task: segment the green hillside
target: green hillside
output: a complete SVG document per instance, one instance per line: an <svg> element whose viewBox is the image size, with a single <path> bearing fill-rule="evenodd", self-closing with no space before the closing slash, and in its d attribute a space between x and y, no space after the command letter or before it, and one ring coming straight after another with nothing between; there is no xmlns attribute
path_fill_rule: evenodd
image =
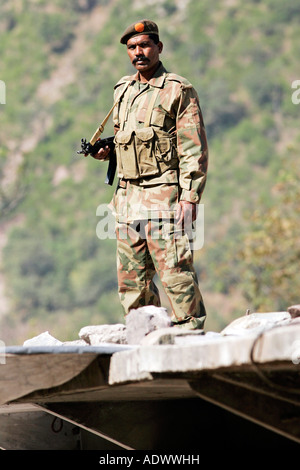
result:
<svg viewBox="0 0 300 470"><path fill-rule="evenodd" d="M158 0L151 2L120 0L3 0L0 5L0 30L1 52L0 79L6 83L6 104L0 104L0 263L0 338L7 344L19 344L29 337L47 330L61 340L75 339L80 328L86 325L124 321L117 294L115 240L100 240L96 234L98 205L109 203L114 189L104 184L107 165L76 154L82 137L90 138L112 105L113 86L121 76L134 72L119 38L127 24L149 16L159 24L164 49L161 58L166 68L189 79L198 91L206 125L210 152L209 176L203 199L205 215L205 246L194 254L201 288L208 310L207 329L218 331L234 318L244 314L246 310L279 310L299 301L299 282L296 276L300 253L297 231L300 212L298 183L300 175L298 151L300 141L299 128L300 106L292 103L292 82L300 78L299 0L257 0L196 0ZM104 136L112 135L112 124L109 120Z"/></svg>

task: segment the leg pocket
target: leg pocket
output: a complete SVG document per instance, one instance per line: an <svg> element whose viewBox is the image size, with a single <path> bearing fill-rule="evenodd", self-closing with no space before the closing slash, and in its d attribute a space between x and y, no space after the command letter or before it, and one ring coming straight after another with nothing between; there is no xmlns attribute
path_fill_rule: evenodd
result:
<svg viewBox="0 0 300 470"><path fill-rule="evenodd" d="M173 269L177 267L181 268L192 264L193 260L192 252L190 246L188 235L181 230L177 230L175 223L164 223L162 227L162 235L165 242L166 264L168 268Z"/></svg>
<svg viewBox="0 0 300 470"><path fill-rule="evenodd" d="M190 265L193 261L192 252L190 247L190 243L189 238L187 233L180 233L180 237L178 234L178 238L175 234L175 242L176 252L177 264L180 266L186 265Z"/></svg>

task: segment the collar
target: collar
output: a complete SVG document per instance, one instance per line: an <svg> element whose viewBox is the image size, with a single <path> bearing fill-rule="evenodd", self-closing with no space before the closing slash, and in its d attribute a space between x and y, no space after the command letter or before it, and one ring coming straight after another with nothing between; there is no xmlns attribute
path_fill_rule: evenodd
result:
<svg viewBox="0 0 300 470"><path fill-rule="evenodd" d="M161 62L159 62L159 65L151 79L148 82L148 84L154 87L161 88L163 87L165 79L166 73L167 75L167 70L166 70ZM139 72L137 72L132 78L136 80L137 82L139 79Z"/></svg>

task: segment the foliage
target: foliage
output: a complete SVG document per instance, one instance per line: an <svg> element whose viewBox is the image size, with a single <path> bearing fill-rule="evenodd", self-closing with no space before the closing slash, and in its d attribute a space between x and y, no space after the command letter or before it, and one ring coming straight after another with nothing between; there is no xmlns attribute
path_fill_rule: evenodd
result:
<svg viewBox="0 0 300 470"><path fill-rule="evenodd" d="M245 237L244 245L241 255L243 260L244 282L245 294L256 310L267 311L271 309L284 310L291 304L298 303L300 283L298 273L300 258L299 222L300 216L300 190L299 186L300 170L296 154L290 151L280 173L278 182L274 187L274 204L267 210L263 207L254 211L250 218L250 232Z"/></svg>

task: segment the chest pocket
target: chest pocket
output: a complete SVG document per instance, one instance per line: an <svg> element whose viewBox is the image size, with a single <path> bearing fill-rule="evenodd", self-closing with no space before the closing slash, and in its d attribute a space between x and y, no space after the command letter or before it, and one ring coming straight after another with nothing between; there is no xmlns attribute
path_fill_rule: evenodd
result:
<svg viewBox="0 0 300 470"><path fill-rule="evenodd" d="M158 175L159 169L154 150L155 141L153 128L149 127L128 131L120 131L116 134L115 138L118 166L118 177L130 179L137 179L141 177Z"/></svg>
<svg viewBox="0 0 300 470"><path fill-rule="evenodd" d="M115 149L117 156L118 176L122 178L123 177L130 179L135 179L139 177L139 173L138 168L136 157L134 142L134 131L119 131L115 136Z"/></svg>
<svg viewBox="0 0 300 470"><path fill-rule="evenodd" d="M149 127L145 127L147 128L136 129L135 134L136 151L137 159L141 177L155 175L159 174L159 169L155 155L154 150L155 141L153 128Z"/></svg>

